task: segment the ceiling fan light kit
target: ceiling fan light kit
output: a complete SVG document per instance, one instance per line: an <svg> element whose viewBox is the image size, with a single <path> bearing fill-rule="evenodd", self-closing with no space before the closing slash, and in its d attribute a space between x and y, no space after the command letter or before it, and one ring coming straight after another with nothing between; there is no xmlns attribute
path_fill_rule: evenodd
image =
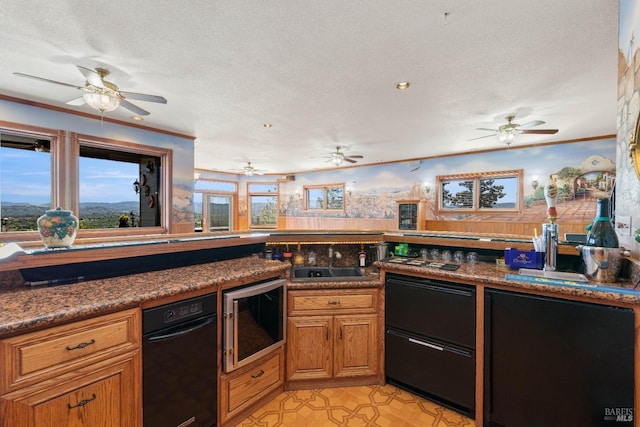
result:
<svg viewBox="0 0 640 427"><path fill-rule="evenodd" d="M503 130L502 130L498 133L498 137L501 143L503 143L507 145L508 146L515 142L520 134L520 130L519 132L516 128L508 128Z"/></svg>
<svg viewBox="0 0 640 427"><path fill-rule="evenodd" d="M120 106L120 101L118 97L112 96L105 93L93 92L95 93L88 93L83 95L83 98L88 105L102 113L113 111Z"/></svg>
<svg viewBox="0 0 640 427"><path fill-rule="evenodd" d="M343 155L337 153L333 153L332 155L331 162L336 166L338 166L342 164L344 160L344 159Z"/></svg>

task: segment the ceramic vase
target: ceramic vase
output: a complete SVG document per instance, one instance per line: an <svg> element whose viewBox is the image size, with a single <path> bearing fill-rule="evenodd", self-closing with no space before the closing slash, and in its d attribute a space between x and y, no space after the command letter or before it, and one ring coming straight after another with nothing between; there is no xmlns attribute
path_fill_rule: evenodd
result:
<svg viewBox="0 0 640 427"><path fill-rule="evenodd" d="M79 224L78 218L73 215L72 211L65 210L59 207L58 208L46 211L45 214L38 218L37 223L39 233L44 245L48 248L62 248L72 246L76 236Z"/></svg>

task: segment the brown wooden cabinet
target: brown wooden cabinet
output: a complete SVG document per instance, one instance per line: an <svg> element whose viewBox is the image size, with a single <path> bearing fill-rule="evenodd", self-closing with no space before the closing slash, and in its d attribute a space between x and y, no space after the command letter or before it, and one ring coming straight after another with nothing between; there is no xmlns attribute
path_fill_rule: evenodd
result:
<svg viewBox="0 0 640 427"><path fill-rule="evenodd" d="M265 402L282 391L284 382L284 350L280 348L270 354L231 373L221 375L221 382L220 413L223 425L236 425L231 422L247 415L261 402Z"/></svg>
<svg viewBox="0 0 640 427"><path fill-rule="evenodd" d="M336 386L378 383L380 352L379 339L380 319L377 313L378 297L378 289L298 290L289 290L288 303L287 387L291 389L324 386Z"/></svg>
<svg viewBox="0 0 640 427"><path fill-rule="evenodd" d="M0 341L0 355L4 365L0 375L0 427L109 426L134 427L142 424L141 402L141 363L139 350L141 329L139 310L134 309L4 339Z"/></svg>

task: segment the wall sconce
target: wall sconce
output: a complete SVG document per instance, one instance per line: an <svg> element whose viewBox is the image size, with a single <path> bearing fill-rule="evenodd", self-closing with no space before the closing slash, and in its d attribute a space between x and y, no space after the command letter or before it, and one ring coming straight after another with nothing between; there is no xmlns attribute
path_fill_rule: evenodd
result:
<svg viewBox="0 0 640 427"><path fill-rule="evenodd" d="M350 186L349 185L346 189L348 195L351 196L352 196L353 188Z"/></svg>
<svg viewBox="0 0 640 427"><path fill-rule="evenodd" d="M538 179L538 175L534 176L533 175L531 185L534 190L534 191L538 188L539 184Z"/></svg>
<svg viewBox="0 0 640 427"><path fill-rule="evenodd" d="M48 141L37 140L35 144L34 145L34 150L37 152L50 152L50 142Z"/></svg>
<svg viewBox="0 0 640 427"><path fill-rule="evenodd" d="M301 198L302 200L302 194L300 189L296 189L294 194L296 198L300 200Z"/></svg>
<svg viewBox="0 0 640 427"><path fill-rule="evenodd" d="M140 190L140 184L137 178L133 184L134 190L136 194L139 194Z"/></svg>
<svg viewBox="0 0 640 427"><path fill-rule="evenodd" d="M424 189L426 194L429 194L431 189L430 183L426 182L424 184Z"/></svg>

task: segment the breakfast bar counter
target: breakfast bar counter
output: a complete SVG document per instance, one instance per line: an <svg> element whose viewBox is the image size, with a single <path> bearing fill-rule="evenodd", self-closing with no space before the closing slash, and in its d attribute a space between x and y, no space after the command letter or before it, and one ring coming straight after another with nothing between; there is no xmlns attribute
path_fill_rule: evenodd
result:
<svg viewBox="0 0 640 427"><path fill-rule="evenodd" d="M248 257L209 263L88 281L65 285L34 287L4 288L0 287L0 336L24 332L28 330L121 310L157 300L185 294L215 292L222 286L231 283L238 285L251 282L266 275L284 275L288 265L275 261L268 261L254 257Z"/></svg>

